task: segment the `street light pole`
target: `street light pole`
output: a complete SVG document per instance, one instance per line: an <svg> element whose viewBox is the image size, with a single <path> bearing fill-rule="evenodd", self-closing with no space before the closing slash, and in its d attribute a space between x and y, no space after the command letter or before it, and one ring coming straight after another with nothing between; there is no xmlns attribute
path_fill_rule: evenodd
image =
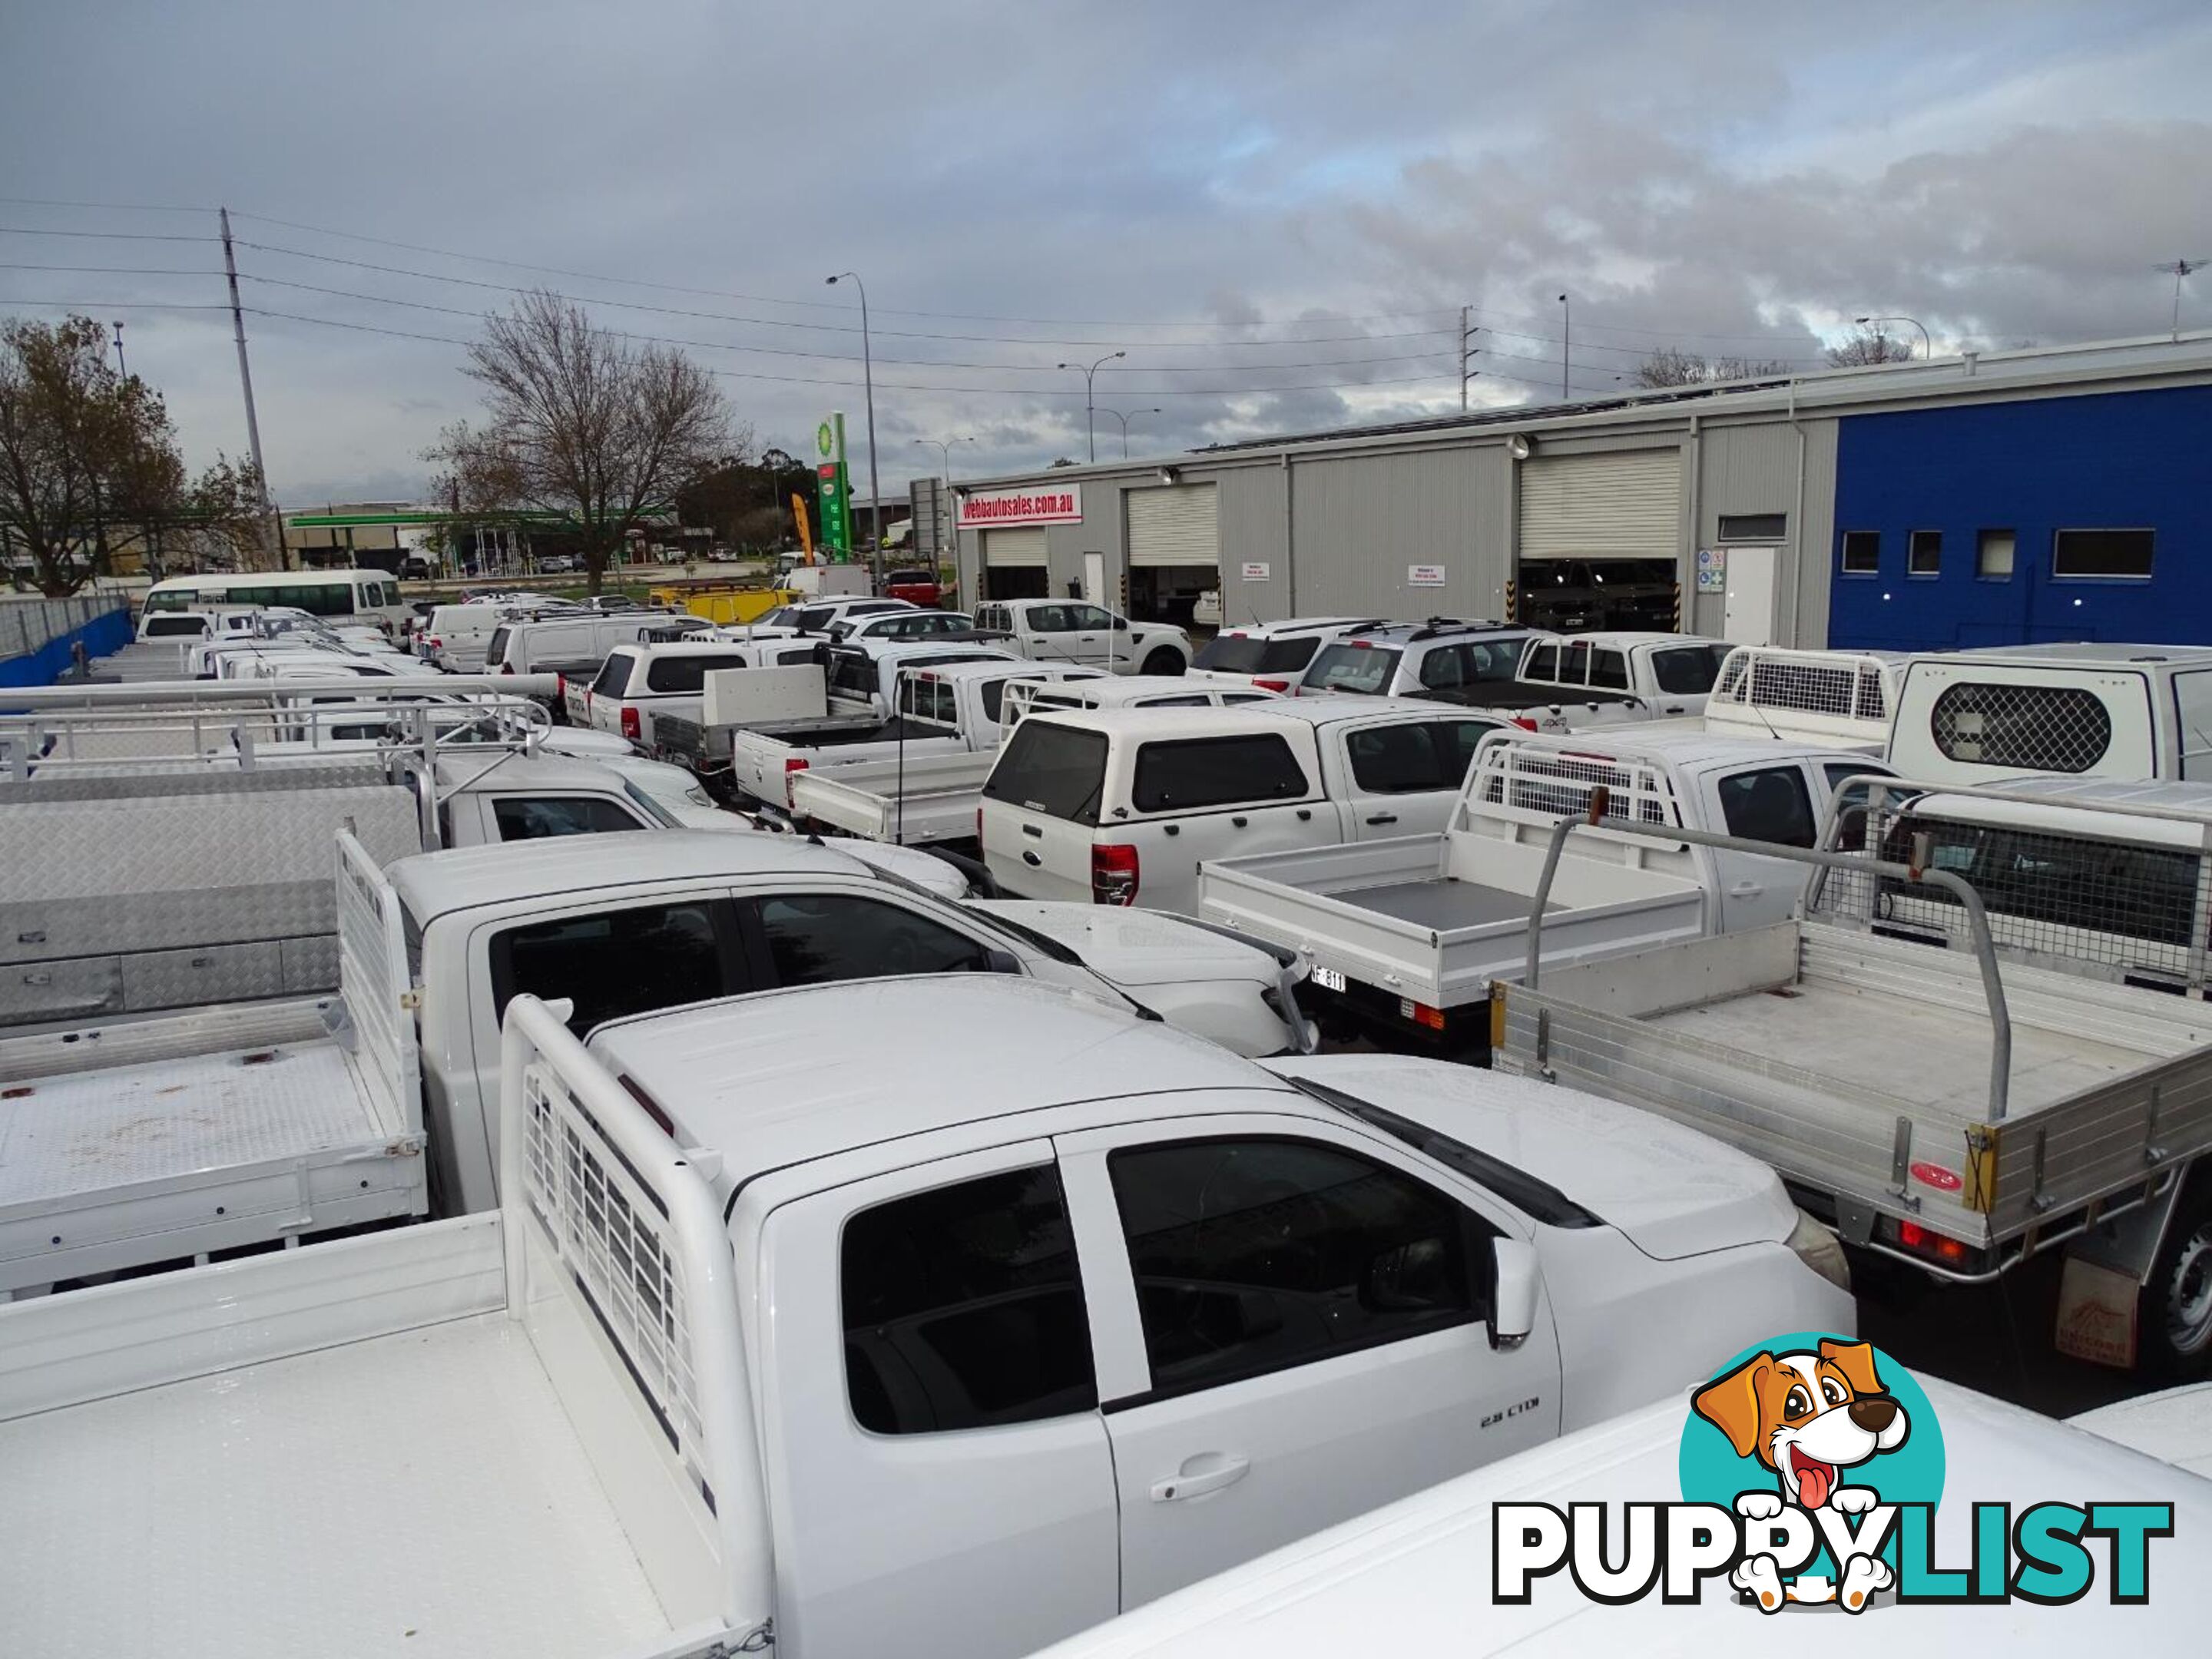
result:
<svg viewBox="0 0 2212 1659"><path fill-rule="evenodd" d="M871 516L872 586L879 589L882 582L881 506L872 391L872 351L866 295L864 285L856 272L848 271L829 276L825 283L834 286L842 278L850 278L860 295L864 350L864 374L872 501Z"/></svg>
<svg viewBox="0 0 2212 1659"><path fill-rule="evenodd" d="M2212 261L2184 258L2171 263L2154 267L2157 270L2172 274L2174 277L2173 301L2170 339L2178 340L2179 329L2179 323L2184 280Z"/></svg>
<svg viewBox="0 0 2212 1659"><path fill-rule="evenodd" d="M1126 460L1129 456L1128 438L1128 421L1133 416L1147 414L1158 414L1164 411L1162 408L1156 407L1149 409L1123 411L1109 408L1103 408L1097 411L1115 416L1121 422L1121 458Z"/></svg>
<svg viewBox="0 0 2212 1659"><path fill-rule="evenodd" d="M1926 326L1911 317L1899 315L1887 316L1866 315L1854 318L1854 323L1858 325L1878 325L1893 322L1907 324L1918 330L1922 337L1923 347L1923 360L1932 360L1932 339Z"/></svg>
<svg viewBox="0 0 2212 1659"><path fill-rule="evenodd" d="M1086 367L1079 363L1064 362L1056 366L1061 370L1079 369L1086 374L1086 423L1089 461L1096 462L1095 434L1095 411L1093 398L1093 379L1097 369L1106 362L1127 357L1127 350L1115 350Z"/></svg>
<svg viewBox="0 0 2212 1659"><path fill-rule="evenodd" d="M1571 310L1569 294L1563 292L1557 296L1563 308L1562 401L1571 401Z"/></svg>
<svg viewBox="0 0 2212 1659"><path fill-rule="evenodd" d="M112 323L115 349L117 353L119 378L127 383L129 377L125 356L124 340L125 321L118 319Z"/></svg>

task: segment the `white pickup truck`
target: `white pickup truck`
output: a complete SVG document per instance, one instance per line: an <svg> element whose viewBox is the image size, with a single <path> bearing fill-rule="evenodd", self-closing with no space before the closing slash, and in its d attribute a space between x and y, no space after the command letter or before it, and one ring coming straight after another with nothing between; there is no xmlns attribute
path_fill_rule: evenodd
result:
<svg viewBox="0 0 2212 1659"><path fill-rule="evenodd" d="M1011 732L983 790L980 837L986 867L1001 889L1019 895L1197 914L1200 865L1236 853L1328 848L1442 828L1478 744L1502 724L1494 719L1407 699L1316 697L1215 708L1132 708L1031 714Z"/></svg>
<svg viewBox="0 0 2212 1659"><path fill-rule="evenodd" d="M1887 756L1892 769L1911 776L1953 786L1996 783L2030 775L2059 774L2139 781L2212 780L2212 648L2115 643L2027 646L1917 658L1905 667Z"/></svg>
<svg viewBox="0 0 2212 1659"><path fill-rule="evenodd" d="M1117 674L1176 675L1188 670L1194 653L1188 637L1181 629L1167 623L1136 623L1097 605L1074 600L1032 599L987 602L973 611L976 629L1007 634L1006 648L1037 661L1059 661L1104 669Z"/></svg>
<svg viewBox="0 0 2212 1659"><path fill-rule="evenodd" d="M1674 733L1552 736L1516 732L1485 739L1441 832L1219 859L1200 868L1195 914L1294 950L1313 967L1313 992L1332 1023L1452 1048L1486 1042L1491 981L1522 970L1532 905L1558 819L1586 813L1595 790L1607 792L1607 821L1719 829L1755 842L1809 848L1817 839L1832 787L1869 768L1862 757L1811 746ZM1656 942L1755 928L1788 915L1805 880L1803 869L1769 857L1626 838L1601 826L1572 840L1553 886L1543 930L1548 961L1576 961Z"/></svg>
<svg viewBox="0 0 2212 1659"><path fill-rule="evenodd" d="M1526 647L1518 672L1518 685L1549 687L1565 694L1592 690L1627 693L1639 701L1644 718L1657 720L1701 714L1730 647L1726 641L1670 633L1609 632L1535 639Z"/></svg>
<svg viewBox="0 0 2212 1659"><path fill-rule="evenodd" d="M570 724L611 732L648 750L653 747L653 721L659 716L674 715L696 721L703 717L705 673L724 670L811 664L818 641L793 635L738 642L706 636L720 630L703 630L680 642L623 644L611 649L595 678L562 680L563 709Z"/></svg>
<svg viewBox="0 0 2212 1659"><path fill-rule="evenodd" d="M983 738L975 752L913 756L800 771L791 778L791 801L798 816L866 839L921 844L980 841L982 786L994 767L1003 733L1035 712L1071 709L1231 706L1273 700L1273 694L1233 684L1200 683L1184 676L1110 676L1099 670L1024 663L1018 674L1008 675L1005 665L974 664L922 671L915 678L924 684L972 675L983 677L981 714L992 729L988 733L969 716L953 723ZM918 701L910 719L926 718L927 702Z"/></svg>
<svg viewBox="0 0 2212 1659"><path fill-rule="evenodd" d="M580 1044L552 1007L519 995L505 1012L500 1210L0 1307L0 1590L12 1654L215 1653L235 1659L411 1654L424 1659L692 1659L773 1650L795 1658L1010 1659L1311 1531L1629 1407L1674 1396L1712 1357L1779 1330L1852 1328L1826 1233L1798 1215L1770 1170L1662 1121L1525 1084L1417 1062L1304 1060L1273 1072L1059 990L981 975L811 989L612 1023ZM804 1077L805 1109L766 1080Z"/></svg>
<svg viewBox="0 0 2212 1659"><path fill-rule="evenodd" d="M878 752L866 749L840 759L895 758L902 748L945 751L988 746L996 739L995 724L987 742L978 743L940 723L919 727L904 717L913 701L906 683L917 670L951 664L983 661L1026 666L1006 651L968 644L872 643L820 647L813 665L718 672L707 676L699 721L665 714L655 720L655 755L685 766L742 799L789 807L787 775L814 763L816 755L859 745L885 744Z"/></svg>

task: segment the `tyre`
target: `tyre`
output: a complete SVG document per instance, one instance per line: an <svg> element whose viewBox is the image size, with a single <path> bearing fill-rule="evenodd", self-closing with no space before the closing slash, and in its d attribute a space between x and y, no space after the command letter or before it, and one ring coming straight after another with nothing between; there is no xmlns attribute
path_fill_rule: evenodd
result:
<svg viewBox="0 0 2212 1659"><path fill-rule="evenodd" d="M2194 1380L2212 1373L2212 1182L2192 1179L2182 1195L2149 1276L2140 1294L2138 1315L2138 1368L2148 1375L2172 1382Z"/></svg>
<svg viewBox="0 0 2212 1659"><path fill-rule="evenodd" d="M1182 655L1170 648L1163 647L1152 651L1143 660L1140 672L1148 676L1182 676L1187 666Z"/></svg>

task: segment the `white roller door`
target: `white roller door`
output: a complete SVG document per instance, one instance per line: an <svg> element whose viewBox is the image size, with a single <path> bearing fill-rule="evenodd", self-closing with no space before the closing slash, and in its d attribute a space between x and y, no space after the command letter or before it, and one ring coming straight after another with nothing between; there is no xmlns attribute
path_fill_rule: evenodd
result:
<svg viewBox="0 0 2212 1659"><path fill-rule="evenodd" d="M1211 483L1146 489L1127 492L1128 564L1134 568L1219 565L1217 488Z"/></svg>
<svg viewBox="0 0 2212 1659"><path fill-rule="evenodd" d="M1047 532L1042 527L986 531L982 535L984 564L990 568L1046 568L1048 564Z"/></svg>
<svg viewBox="0 0 2212 1659"><path fill-rule="evenodd" d="M1562 558L1676 558L1680 549L1682 463L1678 448L1594 455L1531 459L1519 469L1520 556L1524 560Z"/></svg>

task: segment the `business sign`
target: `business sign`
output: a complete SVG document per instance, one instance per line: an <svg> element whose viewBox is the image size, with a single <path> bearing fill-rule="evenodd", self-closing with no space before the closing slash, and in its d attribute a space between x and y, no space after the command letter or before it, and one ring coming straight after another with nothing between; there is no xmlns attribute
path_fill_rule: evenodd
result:
<svg viewBox="0 0 2212 1659"><path fill-rule="evenodd" d="M1726 553L1724 550L1714 548L1700 548L1696 554L1696 591L1700 593L1723 593L1726 590Z"/></svg>
<svg viewBox="0 0 2212 1659"><path fill-rule="evenodd" d="M817 470L820 538L823 548L847 556L852 550L850 484L847 465L842 413L834 413L818 425L817 434Z"/></svg>
<svg viewBox="0 0 2212 1659"><path fill-rule="evenodd" d="M1080 485L1071 483L1060 489L969 492L959 499L958 526L963 530L1000 528L1024 526L1081 523Z"/></svg>
<svg viewBox="0 0 2212 1659"><path fill-rule="evenodd" d="M1271 579L1271 564L1264 562L1247 562L1242 564L1242 579L1247 581L1266 581Z"/></svg>
<svg viewBox="0 0 2212 1659"><path fill-rule="evenodd" d="M1407 568L1407 586L1419 587L1440 587L1445 586L1447 581L1446 568L1441 565L1427 564L1413 564Z"/></svg>

